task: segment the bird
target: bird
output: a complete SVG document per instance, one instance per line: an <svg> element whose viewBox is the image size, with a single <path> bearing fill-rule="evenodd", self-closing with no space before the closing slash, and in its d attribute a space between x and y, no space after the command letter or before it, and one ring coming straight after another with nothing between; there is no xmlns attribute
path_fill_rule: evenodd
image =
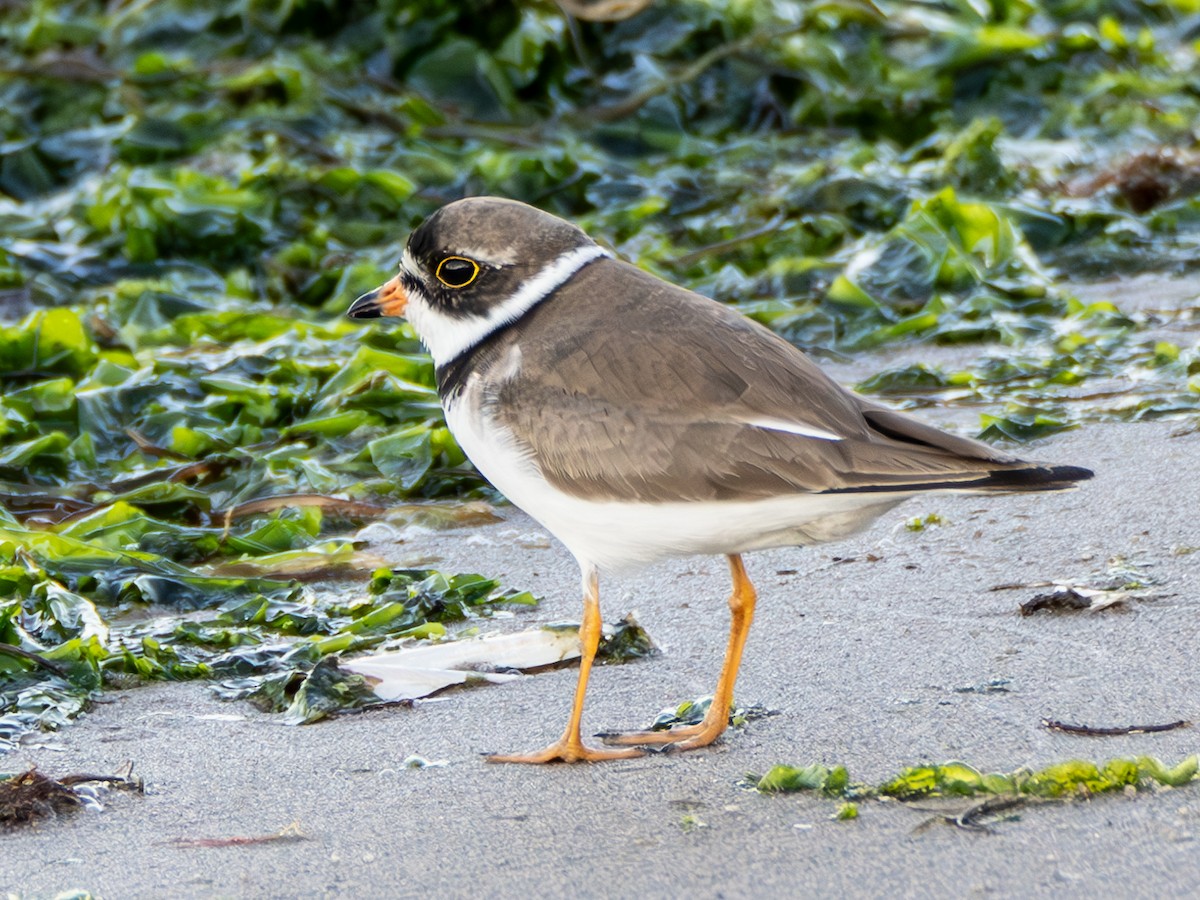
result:
<svg viewBox="0 0 1200 900"><path fill-rule="evenodd" d="M346 314L355 319L404 316L431 356L447 427L478 471L513 504L527 512L561 542L579 564L583 593L578 682L563 735L538 752L489 755L493 762L531 763L597 761L706 747L726 731L736 678L758 598L741 556L760 549L818 544L848 537L906 499L933 492L991 493L1064 490L1093 475L1087 468L1027 462L979 441L954 435L859 395L837 383L797 347L736 310L621 260L574 224L511 198L479 196L450 202L429 215L407 238L396 277L353 301ZM581 732L584 701L601 632L600 573L630 571L662 560L693 555L726 556L731 573L730 632L724 660L706 715L700 724L601 735L602 745L584 743Z"/></svg>

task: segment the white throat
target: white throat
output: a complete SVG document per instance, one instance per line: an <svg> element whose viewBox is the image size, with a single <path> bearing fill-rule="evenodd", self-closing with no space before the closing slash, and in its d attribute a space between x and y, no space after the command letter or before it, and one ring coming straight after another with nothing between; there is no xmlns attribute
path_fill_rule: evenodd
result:
<svg viewBox="0 0 1200 900"><path fill-rule="evenodd" d="M589 244L559 256L530 278L512 295L489 309L485 315L462 317L448 315L432 307L426 297L416 291L410 291L405 316L431 355L436 366L442 366L483 340L495 330L518 319L562 285L587 264L601 257L610 257L611 253L599 245ZM417 267L405 249L402 266L409 272L417 272Z"/></svg>

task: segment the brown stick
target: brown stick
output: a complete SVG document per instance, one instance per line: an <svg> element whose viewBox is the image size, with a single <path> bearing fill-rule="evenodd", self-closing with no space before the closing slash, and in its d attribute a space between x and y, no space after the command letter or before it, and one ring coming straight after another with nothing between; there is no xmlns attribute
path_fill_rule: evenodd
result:
<svg viewBox="0 0 1200 900"><path fill-rule="evenodd" d="M1141 725L1135 725L1120 727L1099 727L1067 723L1046 718L1042 718L1042 724L1045 728L1070 734L1089 736L1117 736L1121 735L1164 732L1178 729L1191 727L1192 723L1186 719L1163 724Z"/></svg>
<svg viewBox="0 0 1200 900"><path fill-rule="evenodd" d="M67 678L69 674L66 669L51 661L37 654L12 645L0 643L0 653L5 653L33 663L52 672L60 677Z"/></svg>

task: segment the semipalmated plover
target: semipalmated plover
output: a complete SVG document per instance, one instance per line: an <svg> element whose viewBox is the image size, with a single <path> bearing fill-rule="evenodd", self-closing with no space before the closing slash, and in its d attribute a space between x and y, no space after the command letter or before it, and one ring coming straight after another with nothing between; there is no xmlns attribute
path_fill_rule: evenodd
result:
<svg viewBox="0 0 1200 900"><path fill-rule="evenodd" d="M536 754L491 756L492 761L531 762L594 760L636 756L655 743L681 750L707 746L725 730L740 658L754 611L755 593L740 558L745 551L824 542L849 536L903 500L930 491L998 492L1059 490L1092 476L1087 469L1027 462L866 400L832 381L796 347L735 310L620 261L571 223L519 202L482 196L453 202L432 215L409 236L397 277L353 302L351 317L405 316L431 354L447 425L471 461L494 486L553 533L580 563L584 597L579 680L567 729L560 739ZM605 748L583 745L580 728L586 685L601 631L598 573L691 554L727 555L733 578L731 631L725 661L704 722L667 731L605 735Z"/></svg>

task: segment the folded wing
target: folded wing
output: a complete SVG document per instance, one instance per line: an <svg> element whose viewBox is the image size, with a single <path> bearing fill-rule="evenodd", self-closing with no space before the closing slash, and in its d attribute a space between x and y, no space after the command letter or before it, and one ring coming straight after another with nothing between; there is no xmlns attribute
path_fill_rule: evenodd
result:
<svg viewBox="0 0 1200 900"><path fill-rule="evenodd" d="M555 306L524 330L519 398L503 383L489 402L493 414L520 436L544 476L561 489L590 499L670 501L747 500L789 493L906 493L929 490L1009 491L1061 489L1092 475L1087 469L1025 462L977 441L953 435L866 400L835 383L796 348L727 307L628 267L642 288L601 308L604 316L620 316L624 327L617 331L590 320L599 304L584 304L577 310ZM602 266L625 266L607 259L580 273L582 283L601 274Z"/></svg>

